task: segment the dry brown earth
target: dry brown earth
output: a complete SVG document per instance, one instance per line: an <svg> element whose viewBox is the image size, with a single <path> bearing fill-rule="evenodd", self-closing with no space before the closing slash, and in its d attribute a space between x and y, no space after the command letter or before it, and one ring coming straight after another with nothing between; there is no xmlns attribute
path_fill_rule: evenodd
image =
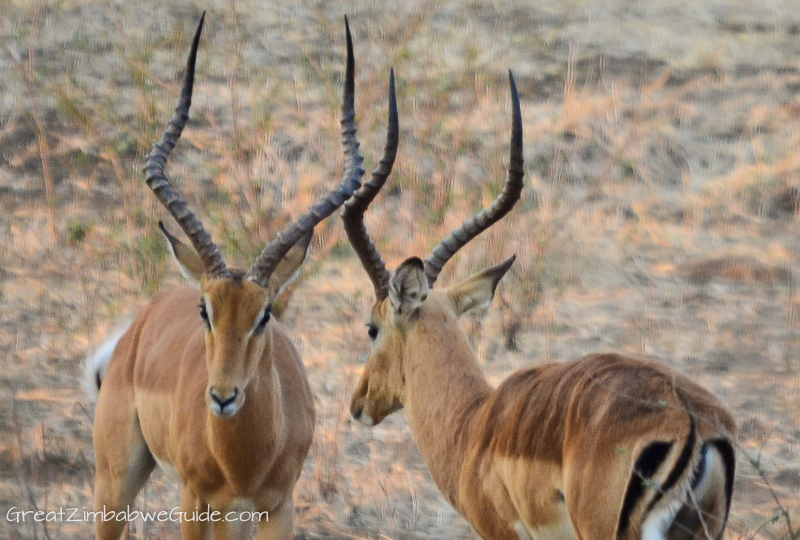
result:
<svg viewBox="0 0 800 540"><path fill-rule="evenodd" d="M510 123L506 71L513 68L519 82L525 127L526 193L513 214L454 258L439 281L446 285L516 252L518 260L486 315L464 320L489 378L496 383L515 369L607 350L649 355L684 371L714 391L736 414L741 449L729 538L781 539L800 528L800 300L797 283L800 170L800 3L796 0L733 1L687 0L538 2L422 0L385 8L382 2L168 2L61 0L0 0L0 510L0 537L89 539L90 523L10 523L8 509L90 508L92 488L91 408L77 382L85 354L157 289L181 284L154 225L165 215L141 182L140 164L174 104L189 34L203 8L210 12L199 61L195 106L191 122L169 169L232 260L244 265L274 231L337 179L341 165L338 126L345 12L354 28L358 66L357 106L362 146L370 168L383 146L388 67L397 69L402 133L397 170L368 220L392 266L411 254L425 255L438 239L495 194L504 174ZM304 358L317 397L318 423L312 451L296 491L299 538L470 538L476 535L439 495L420 459L401 412L372 430L348 419L348 398L367 351L365 321L373 293L334 219L320 227L314 251L283 315ZM177 504L176 486L156 473L138 501L140 508L171 508ZM129 538L172 538L176 525L132 523Z"/></svg>

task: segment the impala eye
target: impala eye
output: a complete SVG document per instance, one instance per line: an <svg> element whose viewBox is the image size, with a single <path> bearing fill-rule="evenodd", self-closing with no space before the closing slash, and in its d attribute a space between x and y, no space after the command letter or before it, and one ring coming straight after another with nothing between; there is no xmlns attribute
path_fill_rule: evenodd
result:
<svg viewBox="0 0 800 540"><path fill-rule="evenodd" d="M376 325L369 323L371 324L367 324L369 338L374 341L377 337L378 333L378 328Z"/></svg>
<svg viewBox="0 0 800 540"><path fill-rule="evenodd" d="M263 330L269 321L271 317L271 305L265 309L265 310L262 316L257 325L257 330Z"/></svg>
<svg viewBox="0 0 800 540"><path fill-rule="evenodd" d="M201 300L201 302L199 306L200 311L200 315L202 319L207 327L210 327L210 323L207 310L206 305L204 300Z"/></svg>

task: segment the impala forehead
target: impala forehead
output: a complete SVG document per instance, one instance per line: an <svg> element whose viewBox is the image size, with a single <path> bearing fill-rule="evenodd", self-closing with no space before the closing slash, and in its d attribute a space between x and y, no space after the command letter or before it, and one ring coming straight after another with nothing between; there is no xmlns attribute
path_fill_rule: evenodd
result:
<svg viewBox="0 0 800 540"><path fill-rule="evenodd" d="M214 328L219 328L223 320L231 328L236 328L243 332L249 332L258 321L266 308L270 305L270 299L266 290L252 281L236 279L217 279L204 284L202 294L208 314Z"/></svg>
<svg viewBox="0 0 800 540"><path fill-rule="evenodd" d="M381 322L386 320L386 317L389 311L390 302L388 298L382 300L376 301L373 305L371 312L370 321L371 324L377 324Z"/></svg>

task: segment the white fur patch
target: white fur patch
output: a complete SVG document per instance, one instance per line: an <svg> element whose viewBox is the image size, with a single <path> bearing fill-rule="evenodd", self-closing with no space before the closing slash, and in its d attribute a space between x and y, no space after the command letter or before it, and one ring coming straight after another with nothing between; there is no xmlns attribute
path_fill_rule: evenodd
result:
<svg viewBox="0 0 800 540"><path fill-rule="evenodd" d="M661 505L648 514L642 526L642 540L666 540L666 531L671 525L682 506L682 501L675 500L665 505Z"/></svg>
<svg viewBox="0 0 800 540"><path fill-rule="evenodd" d="M554 525L532 529L529 532L530 536L524 536L520 535L521 540L528 538L532 540L576 540L576 536L571 523L568 520ZM515 527L519 533L520 529L524 527L521 522L517 521L518 525Z"/></svg>
<svg viewBox="0 0 800 540"><path fill-rule="evenodd" d="M533 540L521 520L517 520L514 527L516 532L519 536L520 540Z"/></svg>
<svg viewBox="0 0 800 540"><path fill-rule="evenodd" d="M203 304L205 307L209 325L213 330L214 326L213 322L214 320L214 313L213 306L208 299L204 297L203 300Z"/></svg>
<svg viewBox="0 0 800 540"><path fill-rule="evenodd" d="M155 456L153 456L158 466L165 474L169 478L173 480L179 481L181 480L180 475L176 467L169 463Z"/></svg>
<svg viewBox="0 0 800 540"><path fill-rule="evenodd" d="M127 320L127 322L115 329L109 337L87 356L81 380L81 384L88 399L92 402L96 402L99 394L98 380L104 379L114 351L118 342L131 326L133 319Z"/></svg>
<svg viewBox="0 0 800 540"><path fill-rule="evenodd" d="M358 421L362 424L368 427L372 427L376 425L373 418L367 413L363 413L359 418Z"/></svg>
<svg viewBox="0 0 800 540"><path fill-rule="evenodd" d="M695 497L700 500L703 500L709 487L711 475L715 465L716 458L716 453L712 450L711 445L707 445L704 457L705 463L703 474L697 482L697 485L694 490Z"/></svg>

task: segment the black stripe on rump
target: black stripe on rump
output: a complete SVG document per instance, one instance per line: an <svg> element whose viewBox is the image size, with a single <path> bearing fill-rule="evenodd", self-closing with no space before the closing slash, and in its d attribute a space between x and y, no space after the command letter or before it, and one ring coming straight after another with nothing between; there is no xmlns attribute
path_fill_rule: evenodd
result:
<svg viewBox="0 0 800 540"><path fill-rule="evenodd" d="M634 470L627 488L619 518L617 533L618 538L624 537L629 527L631 515L638 501L643 497L648 486L648 481L663 463L674 442L656 441L645 447L634 465ZM674 466L664 483L658 489L653 499L648 506L646 512L650 511L660 500L680 479L690 462L696 439L694 418L690 416L690 429L686 441Z"/></svg>
<svg viewBox="0 0 800 540"><path fill-rule="evenodd" d="M633 472L626 491L618 523L617 534L618 538L623 537L630 526L630 517L637 503L643 496L649 480L664 462L668 455L674 443L657 441L650 444L641 452L634 465Z"/></svg>

